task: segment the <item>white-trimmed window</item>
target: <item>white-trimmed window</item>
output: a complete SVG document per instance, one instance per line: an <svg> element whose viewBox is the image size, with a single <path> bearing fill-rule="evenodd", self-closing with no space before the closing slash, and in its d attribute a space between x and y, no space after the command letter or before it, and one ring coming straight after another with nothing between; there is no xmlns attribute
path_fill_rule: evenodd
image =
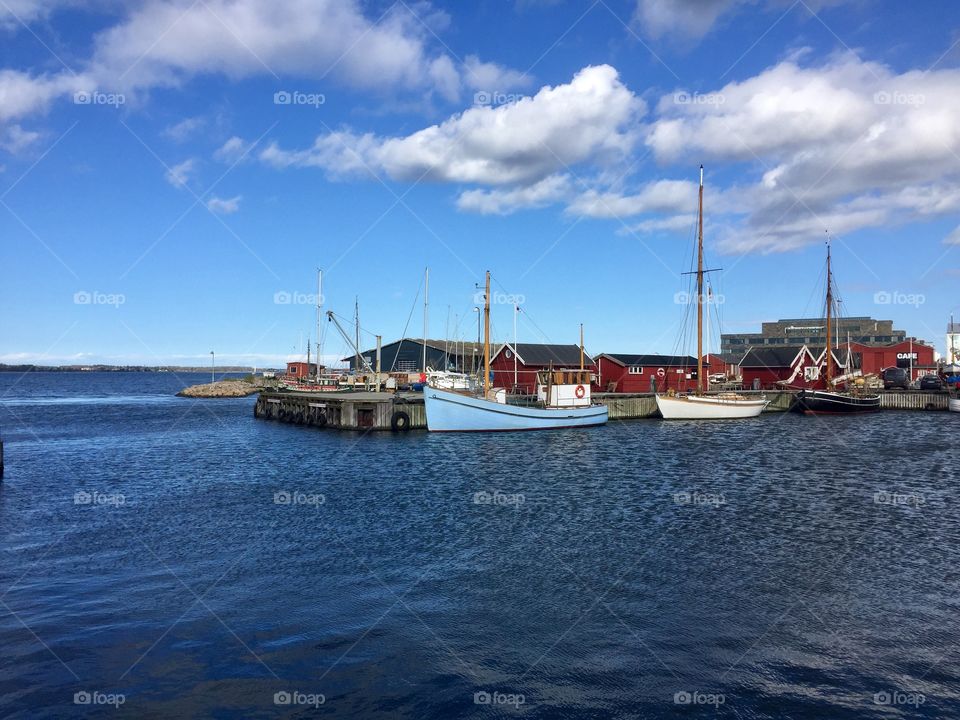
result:
<svg viewBox="0 0 960 720"><path fill-rule="evenodd" d="M628 374L638 375L643 373L643 368L639 366L628 366Z"/></svg>

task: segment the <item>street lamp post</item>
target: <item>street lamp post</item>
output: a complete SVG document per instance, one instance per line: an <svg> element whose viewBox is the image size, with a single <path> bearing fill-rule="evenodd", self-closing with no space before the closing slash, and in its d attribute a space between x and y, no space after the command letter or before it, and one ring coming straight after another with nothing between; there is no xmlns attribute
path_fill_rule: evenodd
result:
<svg viewBox="0 0 960 720"><path fill-rule="evenodd" d="M215 382L215 356L214 351L210 350L211 360L211 383Z"/></svg>

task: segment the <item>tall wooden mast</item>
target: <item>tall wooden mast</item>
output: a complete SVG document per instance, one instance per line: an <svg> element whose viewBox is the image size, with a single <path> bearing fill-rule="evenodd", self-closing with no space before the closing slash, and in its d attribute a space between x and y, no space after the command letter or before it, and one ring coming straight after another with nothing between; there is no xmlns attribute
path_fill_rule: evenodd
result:
<svg viewBox="0 0 960 720"><path fill-rule="evenodd" d="M697 331L698 335L697 346L697 358L698 364L697 387L698 393L703 391L703 279L704 274L703 265L703 168L701 164L698 208L698 246L697 269Z"/></svg>
<svg viewBox="0 0 960 720"><path fill-rule="evenodd" d="M484 376L483 381L484 397L486 397L490 388L490 294L490 272L486 270L485 295L484 318Z"/></svg>
<svg viewBox="0 0 960 720"><path fill-rule="evenodd" d="M833 375L831 356L831 341L832 319L831 314L833 301L832 288L831 259L831 248L828 236L827 245L827 270L826 275L827 279L826 300L826 377L827 389L829 392Z"/></svg>

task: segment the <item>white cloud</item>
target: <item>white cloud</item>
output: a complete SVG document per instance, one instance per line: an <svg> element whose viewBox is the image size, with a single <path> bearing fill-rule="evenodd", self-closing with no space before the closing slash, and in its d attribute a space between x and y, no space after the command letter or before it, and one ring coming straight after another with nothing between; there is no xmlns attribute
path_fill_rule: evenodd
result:
<svg viewBox="0 0 960 720"><path fill-rule="evenodd" d="M613 192L601 192L594 189L587 190L569 204L568 210L571 214L599 218L621 218L646 213L675 213L695 208L697 200L697 185L691 181L669 180L658 180L647 184L638 193L626 196Z"/></svg>
<svg viewBox="0 0 960 720"><path fill-rule="evenodd" d="M3 68L0 72L0 122L23 117L35 113L45 111L54 99L87 87L91 83L85 78L72 76L66 73L56 74L33 75L17 70Z"/></svg>
<svg viewBox="0 0 960 720"><path fill-rule="evenodd" d="M30 131L24 130L19 124L14 124L4 128L0 128L0 147L13 155L25 149L34 143L40 138L40 133L35 131Z"/></svg>
<svg viewBox="0 0 960 720"><path fill-rule="evenodd" d="M251 144L236 136L232 136L219 148L214 153L214 159L222 162L231 163L237 163L249 151Z"/></svg>
<svg viewBox="0 0 960 720"><path fill-rule="evenodd" d="M551 204L568 196L570 192L570 178L565 175L552 175L531 185L505 189L500 188L489 190L474 189L461 193L457 200L458 209L483 214L509 214L521 209L542 207Z"/></svg>
<svg viewBox="0 0 960 720"><path fill-rule="evenodd" d="M167 0L153 0L135 9L123 22L97 35L92 66L97 76L119 83L124 90L177 85L196 74L221 74L234 78L273 74L325 81L332 79L356 88L380 90L435 90L452 100L458 91L457 71L446 54L432 53L427 46L429 32L414 14L419 8L398 3L381 18L367 18L358 0L287 0L281 3L266 3L255 0L209 0L201 3Z"/></svg>
<svg viewBox="0 0 960 720"><path fill-rule="evenodd" d="M188 117L168 127L163 131L163 135L177 142L183 142L200 129L206 124L206 120L202 117Z"/></svg>
<svg viewBox="0 0 960 720"><path fill-rule="evenodd" d="M944 244L955 245L960 245L960 225L944 238Z"/></svg>
<svg viewBox="0 0 960 720"><path fill-rule="evenodd" d="M384 138L341 131L318 137L312 148L302 151L285 151L273 144L261 153L261 159L277 166L313 166L325 168L335 175L367 170L381 171L398 180L427 180L491 185L532 184L579 163L602 165L620 161L631 151L638 138L637 120L645 111L645 103L622 84L615 69L607 65L584 67L568 84L546 86L534 95L506 105L473 107L447 120L404 137Z"/></svg>
<svg viewBox="0 0 960 720"><path fill-rule="evenodd" d="M238 195L234 197L226 199L217 197L212 197L206 204L209 210L217 214L232 214L238 211L242 197Z"/></svg>
<svg viewBox="0 0 960 720"><path fill-rule="evenodd" d="M464 61L464 81L472 90L483 90L491 93L498 92L505 93L515 89L527 87L532 83L532 79L524 73L504 67L493 62L482 62L476 55L468 55Z"/></svg>
<svg viewBox="0 0 960 720"><path fill-rule="evenodd" d="M796 9L801 19L808 19L825 7L851 2L851 0L807 0L801 5L792 0L637 0L633 21L649 36L655 38L669 36L689 43L700 39L713 29L723 17L729 17L745 7L759 6L779 16L782 12Z"/></svg>
<svg viewBox="0 0 960 720"><path fill-rule="evenodd" d="M170 168L165 175L166 180L175 187L180 188L184 187L190 178L191 173L196 169L196 160L191 158L184 161Z"/></svg>

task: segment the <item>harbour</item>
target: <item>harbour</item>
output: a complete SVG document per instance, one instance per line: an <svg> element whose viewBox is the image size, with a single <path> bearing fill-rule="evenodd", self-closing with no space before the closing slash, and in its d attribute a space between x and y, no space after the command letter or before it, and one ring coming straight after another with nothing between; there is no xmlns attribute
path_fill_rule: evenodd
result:
<svg viewBox="0 0 960 720"><path fill-rule="evenodd" d="M410 392L327 392L320 394L267 390L260 392L252 411L257 419L336 430L403 432L407 430L426 430L427 426L422 393ZM610 422L660 418L654 393L595 393L592 400L608 408ZM943 392L904 392L880 392L881 407L890 410L947 411L950 394ZM798 391L739 391L747 397L764 398L770 401L763 413L787 412Z"/></svg>

